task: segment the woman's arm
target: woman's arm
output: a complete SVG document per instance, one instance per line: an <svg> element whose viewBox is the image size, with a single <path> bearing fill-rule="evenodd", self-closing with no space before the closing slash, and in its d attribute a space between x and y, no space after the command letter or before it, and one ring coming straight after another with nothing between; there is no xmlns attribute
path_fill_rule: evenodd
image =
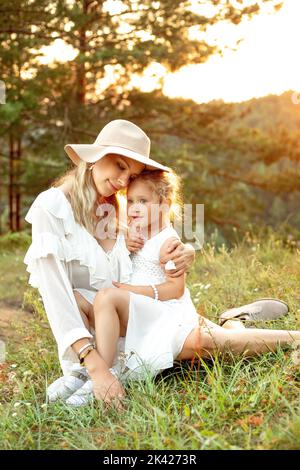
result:
<svg viewBox="0 0 300 470"><path fill-rule="evenodd" d="M169 240L164 254L160 258L161 265L165 265L170 259L176 264L176 269L168 271L168 277L173 278L179 277L186 273L192 266L195 260L195 250L192 245L188 244L184 244L178 239L174 238Z"/></svg>
<svg viewBox="0 0 300 470"><path fill-rule="evenodd" d="M28 265L28 269L31 273L31 280L33 287L37 287L41 295L48 320L58 346L59 356L62 367L65 360L73 362L77 361L76 354L82 345L92 340L92 335L85 325L78 308L69 276L69 271L67 262L59 258L58 253L63 251L63 246L60 240L63 236L64 232L61 221L50 214L41 207L36 207L31 211L32 235L32 244L25 257L24 262Z"/></svg>
<svg viewBox="0 0 300 470"><path fill-rule="evenodd" d="M158 292L158 299L162 301L180 298L184 293L185 287L185 276L184 271L181 275L174 277L169 276L169 271L166 271L166 282L159 284L154 284ZM117 282L113 281L113 283L116 287L138 294L148 296L154 298L155 296L154 291L152 287L148 285L143 286L124 284ZM178 241L173 238L169 238L171 239L166 240L162 246L160 252L160 258L166 256L172 241Z"/></svg>
<svg viewBox="0 0 300 470"><path fill-rule="evenodd" d="M81 347L92 340L93 336L85 325L77 305L71 284L67 274L67 268L66 263L60 260L52 254L44 258L39 258L36 262L36 272L39 276L39 291L41 295L48 320L58 346L60 360L69 360L76 362L76 355Z"/></svg>
<svg viewBox="0 0 300 470"><path fill-rule="evenodd" d="M164 254L160 259L161 264L165 265L170 259L176 264L176 269L168 271L169 278L174 278L179 277L183 274L187 272L192 266L195 260L195 250L192 245L188 244L189 243L184 244L181 240L176 238L173 238L168 240L168 245ZM128 231L126 238L126 246L128 250L132 253L137 251L144 247L145 239L136 231Z"/></svg>

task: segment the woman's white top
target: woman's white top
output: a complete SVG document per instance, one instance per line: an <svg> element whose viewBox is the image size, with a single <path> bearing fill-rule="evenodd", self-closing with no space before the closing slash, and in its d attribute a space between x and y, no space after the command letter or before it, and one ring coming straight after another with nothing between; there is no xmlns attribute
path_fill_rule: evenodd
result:
<svg viewBox="0 0 300 470"><path fill-rule="evenodd" d="M126 248L123 235L119 234L113 249L109 252L105 252L92 235L83 227L75 221L71 205L63 192L57 188L51 188L38 195L24 219L32 225L32 243L27 252L24 261L30 274L29 282L31 286L38 288L41 295L49 322L57 343L60 362L64 373L68 372L72 366L78 359L71 346L76 341L82 338L92 338L92 335L85 326L81 316L73 293L74 289L84 292L92 298L100 288L112 286L112 279L124 283L128 283L132 269L129 252Z"/></svg>

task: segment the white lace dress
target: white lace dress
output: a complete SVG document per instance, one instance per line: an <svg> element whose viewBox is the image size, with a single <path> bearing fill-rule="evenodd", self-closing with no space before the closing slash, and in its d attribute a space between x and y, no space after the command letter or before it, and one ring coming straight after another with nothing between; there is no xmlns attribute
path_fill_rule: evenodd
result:
<svg viewBox="0 0 300 470"><path fill-rule="evenodd" d="M125 340L125 359L124 364L130 372L128 376L135 379L144 378L146 374L153 376L162 370L173 366L174 359L178 356L188 335L198 324L199 318L191 299L189 291L186 287L184 295L178 299L164 301L156 300L146 296L130 293L129 318ZM177 233L171 225L147 241L143 248L131 256L132 262L132 272L130 284L137 285L159 284L165 282L166 278L165 273L159 262L160 249L165 241L172 237L180 238Z"/></svg>
<svg viewBox="0 0 300 470"><path fill-rule="evenodd" d="M92 338L92 334L86 329L77 306L73 291L78 290L91 304L99 288L112 286L112 280L128 283L132 270L130 258L123 237L118 235L113 249L109 253L105 252L92 235L75 221L72 208L64 193L59 188L51 188L39 194L26 215L25 220L32 224L32 243L27 252L24 261L30 274L29 281L30 285L39 289L50 325L57 343L60 362L64 375L79 361L71 346L77 340L84 337Z"/></svg>

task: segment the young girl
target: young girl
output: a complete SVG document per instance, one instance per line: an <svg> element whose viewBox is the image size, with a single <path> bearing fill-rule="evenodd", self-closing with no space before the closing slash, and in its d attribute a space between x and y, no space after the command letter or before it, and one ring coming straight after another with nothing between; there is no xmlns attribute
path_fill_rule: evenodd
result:
<svg viewBox="0 0 300 470"><path fill-rule="evenodd" d="M246 351L249 356L271 350L280 344L292 343L294 339L300 339L300 332L252 329L247 329L239 322L235 322L233 330L229 321L221 327L204 318L199 322L199 317L191 300L189 292L185 285L185 274L173 279L160 264L159 259L164 256L166 247L172 238L180 238L170 223L171 206L176 200L178 192L178 179L173 172L155 171L150 173L142 173L128 186L127 195L129 225L136 228L146 240L143 248L131 255L132 269L130 284L121 284L114 281L115 288L102 289L97 293L94 303L94 309L89 310L89 320L96 332L97 350L103 361L102 373L95 376L89 371L92 379L67 400L67 404L78 405L84 404L91 395L92 385L95 396L107 402L124 396L124 390L121 383L124 379L153 376L163 369L172 367L174 360L191 359L196 356L209 357L216 351L224 352L228 348L234 353L239 354ZM119 337L125 337L123 368L117 351ZM272 308L277 308L280 301L271 301ZM235 314L227 317L232 318Z"/></svg>

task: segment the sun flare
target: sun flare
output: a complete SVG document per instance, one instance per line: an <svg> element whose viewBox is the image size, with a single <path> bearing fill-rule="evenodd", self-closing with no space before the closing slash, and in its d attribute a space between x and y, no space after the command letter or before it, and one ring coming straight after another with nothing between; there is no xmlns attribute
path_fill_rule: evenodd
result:
<svg viewBox="0 0 300 470"><path fill-rule="evenodd" d="M262 11L259 15L236 26L229 24L218 24L209 30L206 37L208 41L215 41L223 47L223 56L212 56L206 63L198 65L187 65L175 73L168 73L162 65L155 63L146 69L143 76L133 75L131 81L131 85L139 88L145 92L155 89L159 83L163 83L163 92L170 97L180 97L192 99L199 103L219 99L229 102L237 102L260 97L270 94L280 94L288 90L300 91L300 72L299 55L300 33L299 23L300 13L300 0L283 0L284 4L280 11L272 14L267 11ZM50 46L44 47L42 51L41 63L50 63L55 60L64 62L73 60L78 52L61 40L57 40ZM115 71L111 67L107 67L106 76L97 82L96 93L100 95L106 87L114 82ZM226 45L233 46L235 39L243 39L234 51L226 48ZM118 3L106 1L107 7L116 9ZM204 13L208 16L213 13L206 9ZM191 36L196 33L191 30Z"/></svg>

